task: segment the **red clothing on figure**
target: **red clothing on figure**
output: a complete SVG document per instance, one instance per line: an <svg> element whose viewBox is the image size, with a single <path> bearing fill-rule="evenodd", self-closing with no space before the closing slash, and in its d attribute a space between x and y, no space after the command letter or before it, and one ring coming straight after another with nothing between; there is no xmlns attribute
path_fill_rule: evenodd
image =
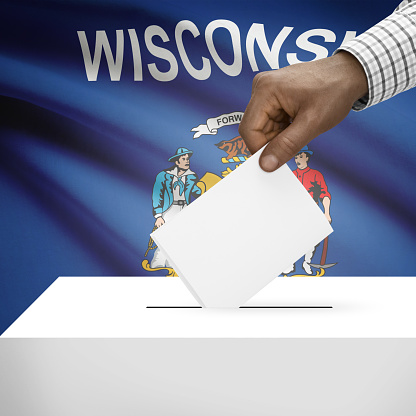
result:
<svg viewBox="0 0 416 416"><path fill-rule="evenodd" d="M329 197L331 200L331 196L328 190L327 185L321 172L308 167L302 170L299 168L293 171L295 175L303 185L308 192L309 192L313 199L317 202L325 197Z"/></svg>

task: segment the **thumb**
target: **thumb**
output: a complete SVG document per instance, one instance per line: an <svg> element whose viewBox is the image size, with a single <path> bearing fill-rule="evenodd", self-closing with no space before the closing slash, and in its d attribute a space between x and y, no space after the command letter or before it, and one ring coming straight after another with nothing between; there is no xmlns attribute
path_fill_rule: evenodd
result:
<svg viewBox="0 0 416 416"><path fill-rule="evenodd" d="M269 142L261 154L259 162L261 168L267 172L271 172L277 169L281 166L286 163L292 158L306 145L320 133L317 130L301 116L297 115L289 126Z"/></svg>

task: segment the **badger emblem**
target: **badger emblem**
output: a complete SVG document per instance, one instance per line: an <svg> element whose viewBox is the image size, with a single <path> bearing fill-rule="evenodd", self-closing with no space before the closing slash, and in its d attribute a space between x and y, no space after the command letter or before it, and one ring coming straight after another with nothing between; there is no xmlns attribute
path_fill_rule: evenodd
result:
<svg viewBox="0 0 416 416"><path fill-rule="evenodd" d="M230 140L224 140L216 144L215 145L221 150L226 151L227 155L225 159L233 159L238 155L245 156L246 158L250 156L250 153L244 141L241 136L237 136Z"/></svg>

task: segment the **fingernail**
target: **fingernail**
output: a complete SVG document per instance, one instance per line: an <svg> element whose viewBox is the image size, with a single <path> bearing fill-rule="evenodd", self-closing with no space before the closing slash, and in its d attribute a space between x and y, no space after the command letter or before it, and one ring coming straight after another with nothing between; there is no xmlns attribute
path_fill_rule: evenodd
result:
<svg viewBox="0 0 416 416"><path fill-rule="evenodd" d="M274 154L270 154L265 156L260 159L260 167L264 170L268 172L271 172L275 170L279 167L279 163L277 158Z"/></svg>

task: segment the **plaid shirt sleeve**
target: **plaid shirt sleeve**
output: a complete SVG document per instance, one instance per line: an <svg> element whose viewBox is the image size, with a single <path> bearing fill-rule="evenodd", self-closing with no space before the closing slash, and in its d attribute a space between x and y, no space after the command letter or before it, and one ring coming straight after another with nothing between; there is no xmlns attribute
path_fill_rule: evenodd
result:
<svg viewBox="0 0 416 416"><path fill-rule="evenodd" d="M404 0L397 8L394 13L376 25L354 39L343 44L337 51L342 50L348 51L358 59L366 72L369 89L369 94L354 103L353 109L358 111L388 99L401 92L408 90L416 85L416 0Z"/></svg>

